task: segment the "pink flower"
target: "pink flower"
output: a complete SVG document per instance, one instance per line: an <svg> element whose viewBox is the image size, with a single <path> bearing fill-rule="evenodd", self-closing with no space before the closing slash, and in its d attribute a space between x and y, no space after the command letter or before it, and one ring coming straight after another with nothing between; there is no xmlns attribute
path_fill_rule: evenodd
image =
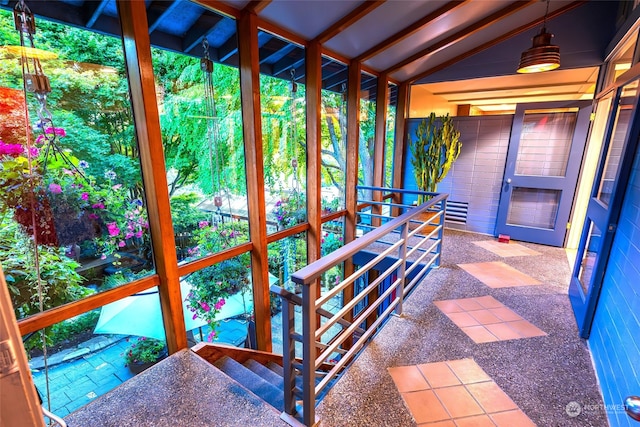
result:
<svg viewBox="0 0 640 427"><path fill-rule="evenodd" d="M9 155L14 157L19 155L23 153L24 149L22 145L20 144L9 144L5 143L2 141L0 141L0 155Z"/></svg>
<svg viewBox="0 0 640 427"><path fill-rule="evenodd" d="M205 312L209 312L211 310L209 305L205 302L204 301L200 301L199 303L201 307Z"/></svg>
<svg viewBox="0 0 640 427"><path fill-rule="evenodd" d="M226 302L224 298L221 298L215 305L215 309L218 310L219 310L223 307Z"/></svg>
<svg viewBox="0 0 640 427"><path fill-rule="evenodd" d="M105 209L105 205L101 202L99 203L94 204L93 203L92 208L97 209Z"/></svg>
<svg viewBox="0 0 640 427"><path fill-rule="evenodd" d="M97 214L91 213L88 216L88 218L92 220L96 220L100 218L99 217Z"/></svg>
<svg viewBox="0 0 640 427"><path fill-rule="evenodd" d="M112 222L112 223L107 224L108 231L110 236L116 236L120 233L120 229L118 227L116 222Z"/></svg>
<svg viewBox="0 0 640 427"><path fill-rule="evenodd" d="M30 148L29 152L32 158L33 157L38 157L40 151L37 147L34 147Z"/></svg>
<svg viewBox="0 0 640 427"><path fill-rule="evenodd" d="M130 232L125 235L125 239L129 239L133 237L134 235L134 234Z"/></svg>
<svg viewBox="0 0 640 427"><path fill-rule="evenodd" d="M66 132L64 128L54 128L50 127L46 129L45 128L45 133L49 134L53 133L61 137L65 137L66 136Z"/></svg>
<svg viewBox="0 0 640 427"><path fill-rule="evenodd" d="M62 193L62 189L60 185L55 183L51 183L48 188L51 193L54 194L58 194Z"/></svg>
<svg viewBox="0 0 640 427"><path fill-rule="evenodd" d="M81 199L86 201L87 200L89 199L89 194L85 192L83 194L82 192Z"/></svg>
<svg viewBox="0 0 640 427"><path fill-rule="evenodd" d="M38 136L35 141L35 144L40 144L44 143L45 137L45 136L41 134L41 135Z"/></svg>
<svg viewBox="0 0 640 427"><path fill-rule="evenodd" d="M209 222L207 221L200 221L198 224L200 229L204 228L208 226L209 226Z"/></svg>
<svg viewBox="0 0 640 427"><path fill-rule="evenodd" d="M138 238L142 238L143 234L143 232L144 231L140 230L134 235Z"/></svg>
<svg viewBox="0 0 640 427"><path fill-rule="evenodd" d="M120 241L118 244L119 248L120 246L121 248L126 246L126 243L124 241Z"/></svg>
<svg viewBox="0 0 640 427"><path fill-rule="evenodd" d="M118 184L111 187L113 188L111 189L115 190L119 190L122 186L122 184Z"/></svg>
<svg viewBox="0 0 640 427"><path fill-rule="evenodd" d="M106 259L108 257L104 254L102 254L101 257L102 260Z"/></svg>
<svg viewBox="0 0 640 427"><path fill-rule="evenodd" d="M197 314L195 314L192 316L192 320L195 320L197 318Z"/></svg>
<svg viewBox="0 0 640 427"><path fill-rule="evenodd" d="M213 341L216 335L216 332L214 331L212 331L208 334L207 339L210 343L211 342Z"/></svg>

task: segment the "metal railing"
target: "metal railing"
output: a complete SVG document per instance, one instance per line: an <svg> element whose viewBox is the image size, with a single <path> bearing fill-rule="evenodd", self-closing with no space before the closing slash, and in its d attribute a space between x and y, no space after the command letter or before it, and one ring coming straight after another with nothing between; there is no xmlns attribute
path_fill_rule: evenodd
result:
<svg viewBox="0 0 640 427"><path fill-rule="evenodd" d="M285 411L283 415L284 420L295 418L307 426L316 425L315 412L316 399L356 356L392 313L401 314L404 297L431 269L439 266L447 195L406 190L371 187L357 187L378 196L377 200L359 201L358 226L365 234L341 248L301 269L292 275L293 282L302 285L302 297L282 296ZM331 289L320 293L320 277L332 268L363 252L369 254L359 268ZM387 200L427 194L431 199L417 207L406 203L392 203ZM329 311L323 308L341 296L342 306ZM295 342L302 343L302 363L296 360ZM365 281L365 286L358 294L353 291L356 280ZM296 332L296 320L302 319L301 332ZM302 378L301 389L296 387L296 378L300 374ZM301 305L301 316L295 316L295 305ZM319 368L325 368L324 376L318 376Z"/></svg>

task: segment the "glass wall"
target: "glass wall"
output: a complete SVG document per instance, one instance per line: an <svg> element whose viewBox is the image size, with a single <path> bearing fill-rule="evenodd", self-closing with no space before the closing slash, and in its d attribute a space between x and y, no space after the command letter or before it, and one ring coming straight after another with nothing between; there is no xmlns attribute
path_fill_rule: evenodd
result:
<svg viewBox="0 0 640 427"><path fill-rule="evenodd" d="M0 65L0 94L2 98L0 146L0 261L5 271L17 319L121 285L154 272L145 199L121 43L120 39L37 19L34 40L36 51L28 51L27 56L15 55L9 50ZM51 91L47 96L37 96L31 91L23 92L23 73L32 74L40 67L49 80ZM0 45L19 47L20 43L11 12L0 10ZM30 83L26 87L38 91L47 87L45 83Z"/></svg>
<svg viewBox="0 0 640 427"><path fill-rule="evenodd" d="M398 86L389 82L388 87L389 94L386 121L386 128L384 168L384 187L392 188L394 160L395 140L395 130L397 113L398 91Z"/></svg>
<svg viewBox="0 0 640 427"><path fill-rule="evenodd" d="M375 131L376 111L377 77L371 75L363 72L361 77L360 100L360 121L358 151L358 185L373 186L374 162ZM370 199L371 191L358 191L358 199Z"/></svg>
<svg viewBox="0 0 640 427"><path fill-rule="evenodd" d="M321 133L322 155L321 167L322 179L322 209L324 215L344 209L345 205L346 140L347 106L347 82L348 66L327 57L323 57L323 88L321 94Z"/></svg>

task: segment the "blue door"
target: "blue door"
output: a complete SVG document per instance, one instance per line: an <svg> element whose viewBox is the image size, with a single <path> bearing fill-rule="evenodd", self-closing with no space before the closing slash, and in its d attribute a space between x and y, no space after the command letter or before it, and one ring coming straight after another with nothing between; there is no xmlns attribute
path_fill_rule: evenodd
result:
<svg viewBox="0 0 640 427"><path fill-rule="evenodd" d="M604 107L608 109L607 124L603 140L598 169L594 182L569 289L569 295L580 334L584 338L588 338L592 323L612 242L615 234L622 200L629 176L640 132L639 126L632 120L637 114L638 97L637 92L640 67L635 67L628 72L633 78L619 79L626 83L614 88L607 93L599 97L597 111Z"/></svg>
<svg viewBox="0 0 640 427"><path fill-rule="evenodd" d="M496 234L508 234L512 239L555 246L563 246L588 130L592 102L576 101L538 104L519 104L516 109L513 122L496 224Z"/></svg>

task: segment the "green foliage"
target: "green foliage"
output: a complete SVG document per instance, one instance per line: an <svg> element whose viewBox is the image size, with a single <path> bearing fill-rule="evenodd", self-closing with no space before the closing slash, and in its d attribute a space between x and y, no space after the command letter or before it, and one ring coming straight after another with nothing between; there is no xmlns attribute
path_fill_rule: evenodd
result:
<svg viewBox="0 0 640 427"><path fill-rule="evenodd" d="M208 219L210 215L195 207L199 200L199 196L194 193L186 193L171 197L170 201L173 223L174 233L178 233L189 232L198 229L199 223Z"/></svg>
<svg viewBox="0 0 640 427"><path fill-rule="evenodd" d="M150 363L158 361L162 356L166 354L166 346L165 342L157 339L146 337L138 337L131 345L128 350L124 353L125 365L126 366L133 364Z"/></svg>
<svg viewBox="0 0 640 427"><path fill-rule="evenodd" d="M449 115L438 117L432 112L428 119L422 119L416 131L416 138L410 145L412 156L411 160L418 189L429 192L435 192L438 183L442 181L459 155L463 144L459 141L460 133L455 127L453 120ZM424 199L420 195L418 203L422 203Z"/></svg>
<svg viewBox="0 0 640 427"><path fill-rule="evenodd" d="M38 246L39 281L35 261L35 252L32 240L6 215L1 215L0 220L0 262L3 267L16 317L20 319L44 310L77 300L93 292L81 286L83 278L74 271L80 266L77 262L65 256L64 248L60 248L45 246ZM42 301L42 310L40 306Z"/></svg>

